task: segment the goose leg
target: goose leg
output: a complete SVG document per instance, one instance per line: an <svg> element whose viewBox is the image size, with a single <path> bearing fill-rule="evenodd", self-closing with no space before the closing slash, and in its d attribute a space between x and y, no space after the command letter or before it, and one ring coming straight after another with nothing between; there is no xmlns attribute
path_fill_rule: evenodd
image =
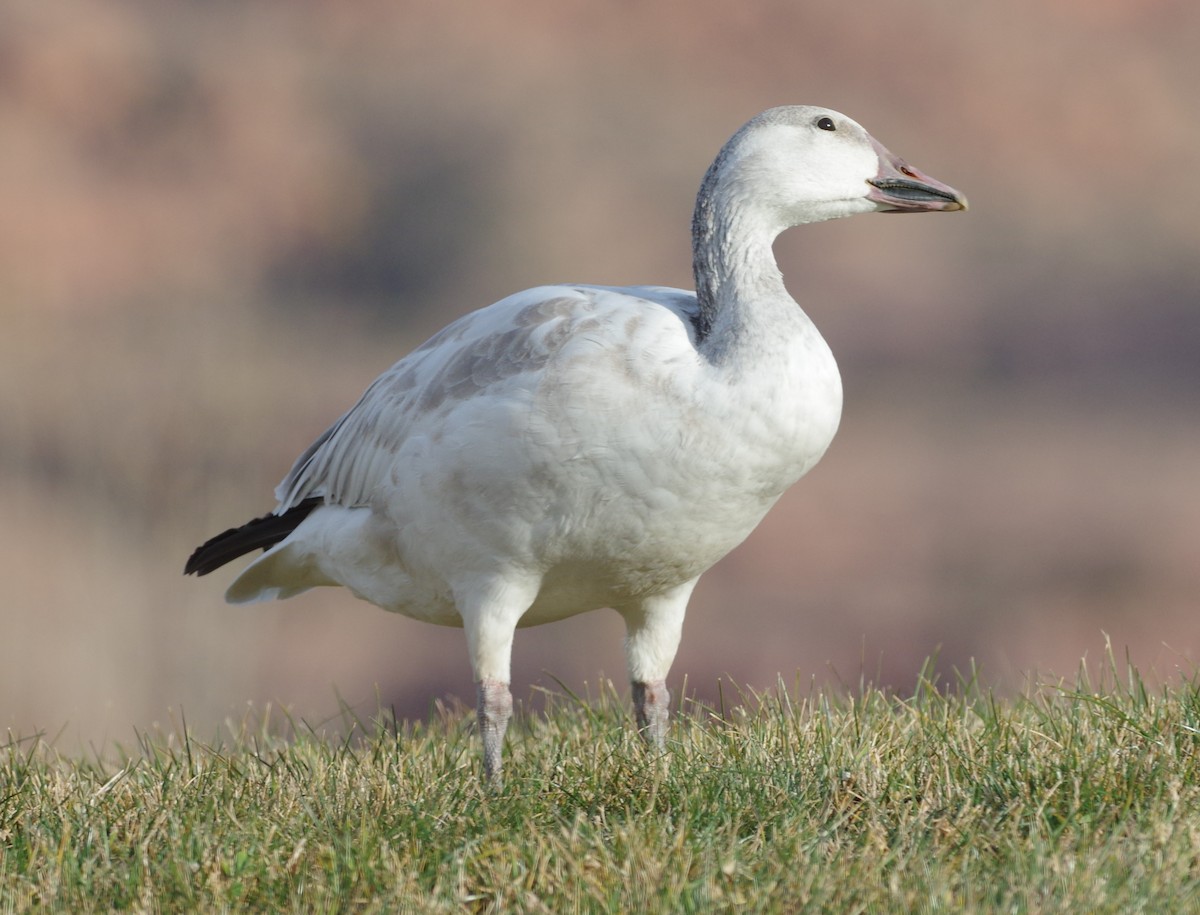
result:
<svg viewBox="0 0 1200 915"><path fill-rule="evenodd" d="M646 598L639 603L622 609L627 628L626 650L636 722L640 733L651 746L660 749L664 747L668 729L670 695L665 679L678 648L686 606L696 582L692 580L665 593Z"/></svg>
<svg viewBox="0 0 1200 915"><path fill-rule="evenodd" d="M670 695L664 679L659 679L648 683L633 681L632 686L632 695L637 726L641 734L648 744L660 750L664 748L668 728Z"/></svg>
<svg viewBox="0 0 1200 915"><path fill-rule="evenodd" d="M502 785L502 746L507 726L512 714L513 702L508 683L497 679L484 678L477 682L477 719L483 746L483 760L485 781L497 786Z"/></svg>
<svg viewBox="0 0 1200 915"><path fill-rule="evenodd" d="M513 702L509 687L512 648L516 625L536 596L538 583L498 579L463 588L455 597L462 618L477 689L477 718L483 749L483 765L485 780L494 788L502 787L502 756L504 736L512 714Z"/></svg>

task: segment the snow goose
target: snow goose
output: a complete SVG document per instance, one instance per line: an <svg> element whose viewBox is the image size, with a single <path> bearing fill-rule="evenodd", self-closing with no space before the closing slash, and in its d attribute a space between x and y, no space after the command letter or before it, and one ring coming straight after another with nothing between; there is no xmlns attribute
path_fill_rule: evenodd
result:
<svg viewBox="0 0 1200 915"><path fill-rule="evenodd" d="M515 630L607 606L620 612L627 626L626 652L637 726L648 741L661 748L666 736L669 694L664 681L676 653L688 599L700 575L745 539L780 495L820 459L838 427L842 400L840 377L829 347L785 288L771 244L786 227L874 211L955 211L968 206L962 194L904 164L850 118L823 107L772 108L749 121L724 145L703 179L692 220L695 292L657 286L552 285L523 291L458 319L386 371L297 461L277 489L274 512L216 536L194 551L185 572L203 575L254 549L266 550L236 578L225 596L232 603L285 598L319 585L343 585L363 600L419 620L464 628L475 678L485 777L499 782L504 732L511 714L510 657Z"/></svg>

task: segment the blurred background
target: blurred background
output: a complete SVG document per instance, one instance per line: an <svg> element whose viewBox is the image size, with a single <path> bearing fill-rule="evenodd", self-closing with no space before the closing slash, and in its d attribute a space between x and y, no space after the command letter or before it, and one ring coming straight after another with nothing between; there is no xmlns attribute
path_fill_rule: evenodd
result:
<svg viewBox="0 0 1200 915"><path fill-rule="evenodd" d="M751 686L876 683L908 690L927 655L946 673L977 663L986 682L1011 689L1030 677L1072 676L1082 658L1101 659L1106 638L1153 680L1192 672L1200 641L1200 205L1199 6L1189 0L1012 0L1005 4L858 2L467 3L119 3L17 0L0 8L0 728L65 734L64 743L118 740L182 714L202 735L270 701L313 723L337 712L339 697L368 717L381 701L407 716L428 715L432 699L474 696L462 633L391 616L332 589L270 606L228 607L221 598L235 568L198 580L181 576L184 558L208 536L272 508L271 490L295 457L386 367L449 320L521 288L549 281L690 285L689 218L698 181L720 145L748 117L776 103L818 103L845 111L908 161L969 195L969 214L841 221L789 232L775 246L788 282L838 354L847 389L843 428L823 462L786 497L745 545L705 576L693 601L671 683L712 699L720 677ZM620 618L606 611L518 633L513 692L624 680Z"/></svg>

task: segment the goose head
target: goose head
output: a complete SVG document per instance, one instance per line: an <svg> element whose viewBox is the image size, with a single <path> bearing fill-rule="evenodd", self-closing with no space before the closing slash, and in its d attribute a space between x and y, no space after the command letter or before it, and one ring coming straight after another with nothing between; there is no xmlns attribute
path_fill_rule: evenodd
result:
<svg viewBox="0 0 1200 915"><path fill-rule="evenodd" d="M895 212L965 211L967 198L951 187L913 168L877 141L858 123L839 112L816 106L789 106L770 109L751 120L728 142L711 168L707 184L715 197L754 214L754 221L773 234L792 226L874 211Z"/></svg>

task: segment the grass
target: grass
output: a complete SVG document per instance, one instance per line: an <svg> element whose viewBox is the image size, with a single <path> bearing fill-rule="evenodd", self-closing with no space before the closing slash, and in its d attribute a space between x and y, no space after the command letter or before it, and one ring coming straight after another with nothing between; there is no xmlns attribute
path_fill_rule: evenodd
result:
<svg viewBox="0 0 1200 915"><path fill-rule="evenodd" d="M1096 683L1084 668L1073 682L1031 686L1015 699L998 700L972 678L942 689L926 680L905 699L865 686L850 696L780 689L710 710L686 703L663 759L644 750L631 732L625 705L610 687L586 701L558 693L543 713L517 721L508 744L508 782L496 795L481 787L469 713L441 710L427 723L355 722L341 738L324 737L270 713L232 727L226 737L204 741L186 731L140 735L136 747L69 759L41 738L11 739L0 751L0 911L611 912L1178 912L1200 910L1200 684L1192 680L1150 691L1134 671L1120 678L1110 662Z"/></svg>

